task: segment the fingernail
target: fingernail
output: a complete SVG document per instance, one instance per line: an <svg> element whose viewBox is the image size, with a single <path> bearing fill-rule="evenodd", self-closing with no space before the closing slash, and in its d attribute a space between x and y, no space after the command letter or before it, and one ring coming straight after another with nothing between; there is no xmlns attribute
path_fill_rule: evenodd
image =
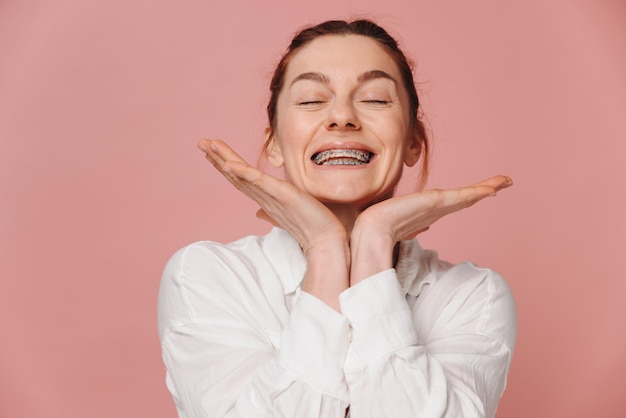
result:
<svg viewBox="0 0 626 418"><path fill-rule="evenodd" d="M204 142L199 142L197 146L198 146L198 148L205 152L209 151L208 150L208 149L205 144Z"/></svg>

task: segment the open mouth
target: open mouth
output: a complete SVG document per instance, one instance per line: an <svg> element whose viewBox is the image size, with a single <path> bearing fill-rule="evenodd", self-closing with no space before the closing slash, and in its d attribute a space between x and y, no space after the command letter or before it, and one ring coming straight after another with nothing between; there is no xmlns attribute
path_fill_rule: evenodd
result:
<svg viewBox="0 0 626 418"><path fill-rule="evenodd" d="M364 165L369 163L373 154L367 151L351 149L331 149L316 153L310 158L316 165Z"/></svg>

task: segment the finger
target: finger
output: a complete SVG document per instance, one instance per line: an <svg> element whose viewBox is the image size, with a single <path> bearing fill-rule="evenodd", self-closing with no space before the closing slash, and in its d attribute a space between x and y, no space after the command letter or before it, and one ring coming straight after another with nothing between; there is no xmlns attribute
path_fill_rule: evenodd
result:
<svg viewBox="0 0 626 418"><path fill-rule="evenodd" d="M220 140L203 140L198 143L198 147L205 152L207 159L214 165L219 168L223 166L225 162L234 161L247 164L247 162L225 143Z"/></svg>
<svg viewBox="0 0 626 418"><path fill-rule="evenodd" d="M484 180L469 186L453 189L456 193L456 200L460 207L468 207L488 196L495 196L498 191L513 185L513 182L511 178L507 176L499 175ZM452 196L448 194L448 204L452 203Z"/></svg>
<svg viewBox="0 0 626 418"><path fill-rule="evenodd" d="M509 177L500 175L492 177L471 185L452 189L432 189L413 195L421 200L423 208L430 212L451 213L467 207L471 206L486 197L495 195L497 191L512 185L512 181Z"/></svg>
<svg viewBox="0 0 626 418"><path fill-rule="evenodd" d="M259 209L256 213L256 217L259 219L264 220L268 222L274 226L278 227L281 226L262 209Z"/></svg>
<svg viewBox="0 0 626 418"><path fill-rule="evenodd" d="M428 231L430 228L430 226L428 226L426 227L421 229L417 231L415 235L419 235L421 233Z"/></svg>
<svg viewBox="0 0 626 418"><path fill-rule="evenodd" d="M231 148L227 144L220 140L203 140L198 143L198 147L206 153L206 158L211 161L221 174L238 189L262 205L262 201L276 194L280 189L280 184L282 181L264 173L260 170L254 167L249 164Z"/></svg>
<svg viewBox="0 0 626 418"><path fill-rule="evenodd" d="M265 193L264 188L261 181L259 181L263 174L257 170L245 164L231 161L224 163L219 169L226 179L238 189L260 204L259 198Z"/></svg>
<svg viewBox="0 0 626 418"><path fill-rule="evenodd" d="M484 180L471 186L487 186L491 187L497 191L511 186L513 185L513 181L510 177L502 175L498 175Z"/></svg>
<svg viewBox="0 0 626 418"><path fill-rule="evenodd" d="M221 170L222 174L239 190L255 201L267 212L268 205L274 204L278 201L285 202L292 199L294 191L292 186L285 182L265 173L260 170L245 163L241 163L233 161L228 161L223 166ZM262 217L272 224L274 222Z"/></svg>
<svg viewBox="0 0 626 418"><path fill-rule="evenodd" d="M409 236L405 237L402 237L402 240L406 240L413 239L418 235L429 230L431 226L427 226L418 230Z"/></svg>
<svg viewBox="0 0 626 418"><path fill-rule="evenodd" d="M263 177L270 177L272 176L267 176L260 170L252 166L245 162L230 160L222 164L222 169L227 175L235 177L240 180L256 185L260 184Z"/></svg>
<svg viewBox="0 0 626 418"><path fill-rule="evenodd" d="M206 153L206 158L232 183L237 187L241 186L241 181L244 180L252 182L259 177L259 170L251 166L231 148L221 140L203 140L198 143L198 147Z"/></svg>
<svg viewBox="0 0 626 418"><path fill-rule="evenodd" d="M256 168L243 163L228 161L223 166L220 171L235 187L257 202L260 206L264 207L268 202L276 200L281 193L284 182L269 175Z"/></svg>
<svg viewBox="0 0 626 418"><path fill-rule="evenodd" d="M221 169L225 161L220 155L217 151L217 149L212 140L203 140L198 143L198 147L205 153L205 156L216 168Z"/></svg>
<svg viewBox="0 0 626 418"><path fill-rule="evenodd" d="M221 158L225 161L234 161L247 164L247 162L229 146L221 140L212 140L209 145L209 149L215 153Z"/></svg>

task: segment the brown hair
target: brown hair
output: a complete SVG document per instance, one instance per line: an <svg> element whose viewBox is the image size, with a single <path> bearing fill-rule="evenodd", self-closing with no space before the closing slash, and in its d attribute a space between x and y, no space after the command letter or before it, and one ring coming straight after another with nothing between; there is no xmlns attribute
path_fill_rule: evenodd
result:
<svg viewBox="0 0 626 418"><path fill-rule="evenodd" d="M421 118L421 111L418 97L414 82L412 70L413 64L404 54L399 47L397 41L381 27L369 20L356 20L349 22L341 20L332 20L305 28L295 35L286 51L275 69L270 85L271 96L267 106L267 110L269 125L269 133L265 148L267 147L276 127L276 112L278 97L282 89L286 70L292 56L302 47L319 37L326 35L359 35L368 37L376 41L385 48L398 67L406 90L409 97L409 110L410 126L421 147L420 152L422 159L422 164L419 188L423 187L427 179L429 167L429 153L430 147L424 124Z"/></svg>

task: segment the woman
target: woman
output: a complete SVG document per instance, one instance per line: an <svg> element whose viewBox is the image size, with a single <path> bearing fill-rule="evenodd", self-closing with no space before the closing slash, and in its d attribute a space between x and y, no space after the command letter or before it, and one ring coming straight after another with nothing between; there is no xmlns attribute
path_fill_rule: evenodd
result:
<svg viewBox="0 0 626 418"><path fill-rule="evenodd" d="M412 166L422 159L424 181L428 163L428 143L419 114L419 105L410 66L394 40L380 27L369 21L329 21L297 33L271 80L265 150L270 163L285 170L286 182L272 177L247 164L221 140L206 140L198 144L218 171L262 207L257 215L277 226L264 237L251 236L226 245L210 242L195 243L175 253L164 271L159 302L159 328L168 384L181 417L345 417L493 417L503 391L515 337L515 309L509 288L498 274L465 262L456 266L439 260L434 252L422 250L413 238L441 217L468 206L512 184L508 177L498 176L472 186L450 190L434 190L393 197L404 166Z"/></svg>

